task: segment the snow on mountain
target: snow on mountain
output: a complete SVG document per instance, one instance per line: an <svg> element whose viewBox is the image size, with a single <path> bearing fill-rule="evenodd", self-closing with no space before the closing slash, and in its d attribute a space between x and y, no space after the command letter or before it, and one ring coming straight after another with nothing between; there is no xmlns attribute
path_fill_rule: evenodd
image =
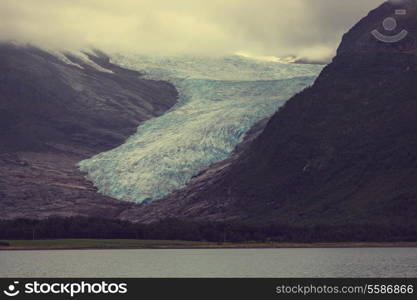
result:
<svg viewBox="0 0 417 300"><path fill-rule="evenodd" d="M176 86L180 95L179 103L163 116L152 119L139 126L136 134L132 136L121 146L108 152L101 153L87 160L82 161L79 165L82 170L88 173L88 177L98 187L100 192L118 199L136 202L147 202L159 199L186 185L191 178L212 164L225 159L232 153L236 145L242 141L246 133L255 123L271 115L293 95L312 83L321 70L323 66L279 63L238 56L219 58L197 57L153 57L138 55L113 55L112 61L126 67L140 71L150 78L170 81Z"/></svg>
<svg viewBox="0 0 417 300"><path fill-rule="evenodd" d="M92 60L90 58L88 55L97 56L91 50L69 51L63 52L51 49L42 49L45 51L53 55L60 60L66 64L75 66L81 69L84 69L84 67L77 63L71 60L69 57L72 57L80 61L98 71L106 73L114 73L113 71L105 68L99 65Z"/></svg>

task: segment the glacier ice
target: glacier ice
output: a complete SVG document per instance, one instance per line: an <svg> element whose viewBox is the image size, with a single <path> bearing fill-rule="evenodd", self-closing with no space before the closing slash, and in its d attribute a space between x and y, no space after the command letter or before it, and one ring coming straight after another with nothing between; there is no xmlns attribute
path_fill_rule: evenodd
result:
<svg viewBox="0 0 417 300"><path fill-rule="evenodd" d="M271 115L294 94L312 83L323 66L266 62L237 56L219 58L197 57L154 57L139 55L112 55L112 61L129 68L141 71L149 78L170 81L175 85L180 95L178 104L162 116L145 122L137 128L137 132L122 145L110 151L102 153L79 163L81 170L87 172L87 177L94 182L100 192L118 199L136 202L157 200L186 185L191 178L212 164L225 159L231 154L237 144L242 141L246 132L258 121Z"/></svg>

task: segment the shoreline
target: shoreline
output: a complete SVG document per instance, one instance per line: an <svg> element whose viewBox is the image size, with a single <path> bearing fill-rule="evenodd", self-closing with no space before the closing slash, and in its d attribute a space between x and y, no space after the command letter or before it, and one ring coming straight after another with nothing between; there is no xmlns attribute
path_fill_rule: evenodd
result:
<svg viewBox="0 0 417 300"><path fill-rule="evenodd" d="M77 245L67 246L69 245L61 246L52 244L49 246L29 246L0 246L0 251L35 251L58 250L171 250L180 249L184 250L211 249L306 249L351 248L417 248L417 242L351 242L329 243L228 243L224 244L212 243L193 244L191 241L189 245L169 244L157 244L130 246L116 245L107 245L87 246Z"/></svg>

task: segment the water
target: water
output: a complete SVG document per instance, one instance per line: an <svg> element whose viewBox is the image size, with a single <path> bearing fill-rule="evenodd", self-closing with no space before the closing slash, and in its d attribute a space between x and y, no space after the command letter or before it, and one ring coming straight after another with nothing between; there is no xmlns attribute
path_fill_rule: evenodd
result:
<svg viewBox="0 0 417 300"><path fill-rule="evenodd" d="M88 173L88 177L98 188L100 193L122 200L140 202L159 199L184 186L196 175L214 163L228 158L235 148L243 139L246 132L257 122L270 116L293 95L311 84L321 70L323 66L288 64L260 61L237 56L220 58L182 57L171 57L125 56L115 55L112 60L124 66L144 72L148 77L173 82L180 94L179 103L171 110L162 116L145 122L138 128L137 133L128 139L125 144L113 150L100 154L80 163L80 168Z"/></svg>
<svg viewBox="0 0 417 300"><path fill-rule="evenodd" d="M254 277L271 278L304 277L416 277L417 273L417 248L349 248L347 249L222 249L164 250L83 250L49 251L0 251L0 277L178 277L215 277L232 277L247 278Z"/></svg>

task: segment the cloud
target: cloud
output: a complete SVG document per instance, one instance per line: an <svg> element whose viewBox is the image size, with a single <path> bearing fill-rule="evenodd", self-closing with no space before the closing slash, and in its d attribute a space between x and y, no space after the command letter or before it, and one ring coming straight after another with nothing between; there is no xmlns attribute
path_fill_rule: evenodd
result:
<svg viewBox="0 0 417 300"><path fill-rule="evenodd" d="M0 5L0 39L32 43L46 47L62 49L77 49L93 46L108 51L140 52L151 54L192 54L219 55L242 52L260 56L273 56L294 55L318 59L331 55L345 32L371 9L381 4L383 0L313 0L174 0L119 0L1 0Z"/></svg>

